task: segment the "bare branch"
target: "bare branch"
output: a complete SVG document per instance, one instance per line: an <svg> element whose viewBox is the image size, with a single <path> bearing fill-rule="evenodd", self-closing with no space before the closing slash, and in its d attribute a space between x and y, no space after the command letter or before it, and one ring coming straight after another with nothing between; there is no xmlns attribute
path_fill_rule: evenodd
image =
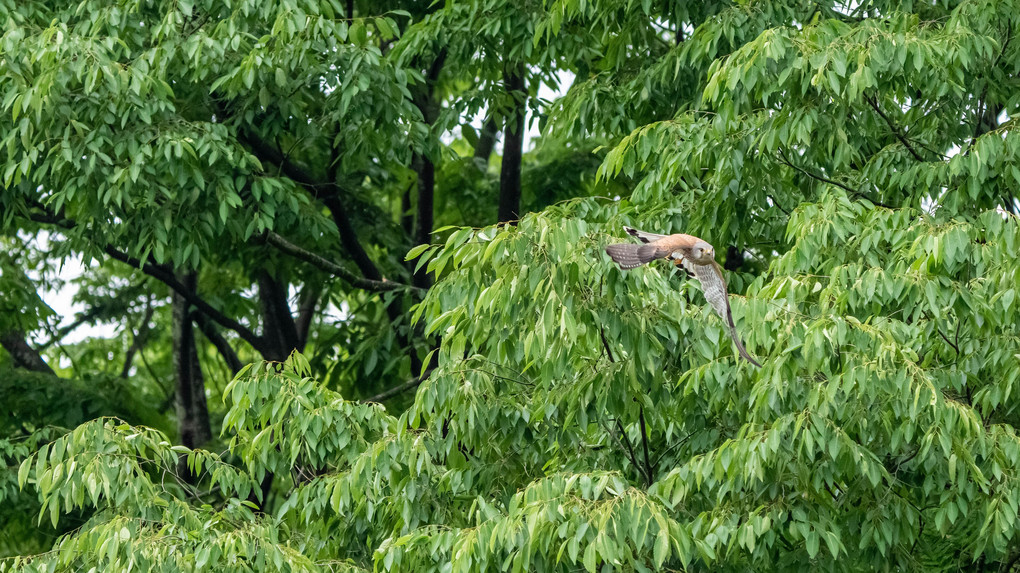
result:
<svg viewBox="0 0 1020 573"><path fill-rule="evenodd" d="M836 186L843 189L856 197L861 197L876 205L887 208L892 208L888 205L876 200L857 190L847 185L815 173L809 171L792 163L780 148L779 153L781 157L780 162L807 176L822 182Z"/></svg>
<svg viewBox="0 0 1020 573"><path fill-rule="evenodd" d="M247 327L213 307L207 302L188 289L176 279L171 271L161 266L149 263L145 263L112 246L106 246L103 251L112 258L127 264L160 281L180 295L190 304L194 306L221 325L235 332L253 347L261 352L265 347L263 339ZM48 211L41 203L34 203L35 208L42 209L44 213L30 213L29 218L34 221L42 223L55 225L66 229L72 229L78 226L76 222Z"/></svg>
<svg viewBox="0 0 1020 573"><path fill-rule="evenodd" d="M189 303L221 325L235 332L258 351L263 352L265 345L263 339L247 327L213 307L207 302L188 289L174 277L171 272L150 263L144 263L111 246L107 246L104 250L110 257L136 268L165 284Z"/></svg>
<svg viewBox="0 0 1020 573"><path fill-rule="evenodd" d="M340 278L357 288L377 292L417 288L402 283L385 280L374 280L360 277L338 264L328 260L317 254L306 250L290 242L275 232L270 231L265 234L266 241L282 252L309 263L317 268Z"/></svg>
<svg viewBox="0 0 1020 573"><path fill-rule="evenodd" d="M373 280L382 280L382 275L363 247L353 227L341 198L342 188L336 182L320 180L286 157L277 149L250 132L239 136L252 150L259 159L279 166L283 174L306 189L314 197L321 200L330 211L338 230L342 245L366 278Z"/></svg>
<svg viewBox="0 0 1020 573"><path fill-rule="evenodd" d="M391 388L371 397L360 400L361 403L379 403L417 387L430 376L434 368L430 368L423 376L409 380L397 386Z"/></svg>
<svg viewBox="0 0 1020 573"><path fill-rule="evenodd" d="M908 150L917 161L924 161L924 160L891 119L879 107L876 99L872 98L865 94L864 98L885 122L896 137Z"/></svg>

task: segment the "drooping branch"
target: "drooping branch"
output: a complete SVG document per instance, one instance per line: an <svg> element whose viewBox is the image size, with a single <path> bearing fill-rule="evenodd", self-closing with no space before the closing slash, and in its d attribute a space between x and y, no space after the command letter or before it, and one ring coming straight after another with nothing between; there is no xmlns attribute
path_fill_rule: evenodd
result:
<svg viewBox="0 0 1020 573"><path fill-rule="evenodd" d="M782 149L780 149L779 154L781 158L781 162L799 172L819 181L839 187L854 195L859 195L859 191L845 184L811 172L801 167L796 165L788 159Z"/></svg>
<svg viewBox="0 0 1020 573"><path fill-rule="evenodd" d="M140 270L147 275L161 282L220 325L235 332L255 349L261 352L265 348L261 337L256 334L249 328L215 308L195 293L189 290L176 279L171 271L165 267L149 263L145 263L112 246L106 246L103 251L112 258ZM77 222L47 211L43 205L36 203L35 207L41 209L43 213L31 213L29 218L36 222L58 226L64 229L72 229L77 226Z"/></svg>
<svg viewBox="0 0 1020 573"><path fill-rule="evenodd" d="M780 162L809 177L822 182L836 186L846 191L855 197L862 197L867 200L876 205L887 208L891 208L890 206L872 198L861 192L847 185L824 176L810 171L795 164L787 158L784 152L780 148L779 152L780 158Z"/></svg>
<svg viewBox="0 0 1020 573"><path fill-rule="evenodd" d="M864 98L876 112L885 122L894 135L908 150L917 161L924 161L924 160L901 131L897 125L884 113L878 105L877 99L871 97L864 93Z"/></svg>
<svg viewBox="0 0 1020 573"><path fill-rule="evenodd" d="M341 243L353 262L357 265L365 278L377 281L382 280L382 275L362 245L353 227L341 197L343 191L337 182L320 180L286 157L276 148L255 135L246 132L241 138L252 150L261 161L278 165L283 174L304 188L314 197L319 198L329 210L337 227Z"/></svg>
<svg viewBox="0 0 1020 573"><path fill-rule="evenodd" d="M215 347L226 362L232 373L236 374L243 366L235 350L217 329L214 323L203 313L198 312L193 314L193 318L196 324L206 337Z"/></svg>
<svg viewBox="0 0 1020 573"><path fill-rule="evenodd" d="M15 366L29 370L53 375L57 375L43 359L37 350L30 345L26 339L25 335L20 331L12 330L0 334L0 344L11 356Z"/></svg>
<svg viewBox="0 0 1020 573"><path fill-rule="evenodd" d="M426 371L424 375L420 377L416 377L371 397L360 400L363 403L379 403L401 394L409 390L416 388L429 377L429 376L435 368L431 368Z"/></svg>
<svg viewBox="0 0 1020 573"><path fill-rule="evenodd" d="M344 280L353 286L365 290L378 292L417 288L405 284L384 279L376 280L359 277L347 269L315 253L306 250L290 242L275 232L270 231L265 234L266 241L280 251L311 264L317 268L340 278Z"/></svg>
<svg viewBox="0 0 1020 573"><path fill-rule="evenodd" d="M222 326L235 332L244 340L261 353L265 350L264 340L247 327L213 307L195 293L189 290L174 277L173 273L159 266L148 263L143 264L140 260L108 245L104 250L110 257L129 265L162 282L200 311Z"/></svg>

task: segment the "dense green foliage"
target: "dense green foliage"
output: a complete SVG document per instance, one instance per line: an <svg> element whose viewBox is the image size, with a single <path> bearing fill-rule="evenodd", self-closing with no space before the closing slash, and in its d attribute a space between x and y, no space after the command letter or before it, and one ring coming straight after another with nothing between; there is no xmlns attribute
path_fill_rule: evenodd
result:
<svg viewBox="0 0 1020 573"><path fill-rule="evenodd" d="M315 0L46 3L0 0L0 232L13 254L0 257L2 408L0 503L0 570L298 571L1017 570L1020 559L1020 299L1020 192L1020 5L1016 2L698 2L611 0L450 0L424 9L419 3ZM736 324L760 370L741 360L697 284L666 264L620 272L602 252L623 237L622 226L698 235L713 244L726 270ZM56 266L74 253L101 262L76 279L84 320L114 323L117 334L37 353L51 363L70 357L74 368L49 368L21 352L60 329L40 293L58 282ZM203 369L213 439L182 446L195 410L168 408L195 380L186 359L192 319L204 335L190 347ZM520 167L513 159L514 122L526 110L540 132ZM497 224L497 207L516 191L522 217ZM570 78L561 96L541 100L537 88ZM502 154L488 147L504 125Z"/></svg>

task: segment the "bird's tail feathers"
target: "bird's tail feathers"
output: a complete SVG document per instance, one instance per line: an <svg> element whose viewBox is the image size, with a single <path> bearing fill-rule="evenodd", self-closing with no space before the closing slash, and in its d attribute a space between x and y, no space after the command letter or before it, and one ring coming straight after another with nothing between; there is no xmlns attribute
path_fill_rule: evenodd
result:
<svg viewBox="0 0 1020 573"><path fill-rule="evenodd" d="M735 326L730 325L730 333L740 355L741 357L760 369L763 366L749 354L740 340L735 327Z"/></svg>
<svg viewBox="0 0 1020 573"><path fill-rule="evenodd" d="M632 269L638 267L656 259L658 249L654 245L640 244L625 244L613 244L606 247L607 254L619 265L621 269Z"/></svg>

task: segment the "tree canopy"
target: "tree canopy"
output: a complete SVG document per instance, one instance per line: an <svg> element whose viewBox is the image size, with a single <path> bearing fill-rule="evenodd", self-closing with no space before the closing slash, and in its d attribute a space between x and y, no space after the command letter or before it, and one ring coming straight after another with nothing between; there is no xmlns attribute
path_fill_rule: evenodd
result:
<svg viewBox="0 0 1020 573"><path fill-rule="evenodd" d="M133 0L62 2L0 0L0 396L0 571L299 571L1020 570L1020 401L1020 216L1020 5L1014 1L865 2L614 0L376 0ZM623 225L664 233L686 232L711 242L724 269L737 328L761 369L742 361L696 281L666 263L621 272L604 253L605 245L626 240ZM48 305L55 292L73 292L79 312L63 316ZM102 325L108 334L68 339L82 325Z"/></svg>

